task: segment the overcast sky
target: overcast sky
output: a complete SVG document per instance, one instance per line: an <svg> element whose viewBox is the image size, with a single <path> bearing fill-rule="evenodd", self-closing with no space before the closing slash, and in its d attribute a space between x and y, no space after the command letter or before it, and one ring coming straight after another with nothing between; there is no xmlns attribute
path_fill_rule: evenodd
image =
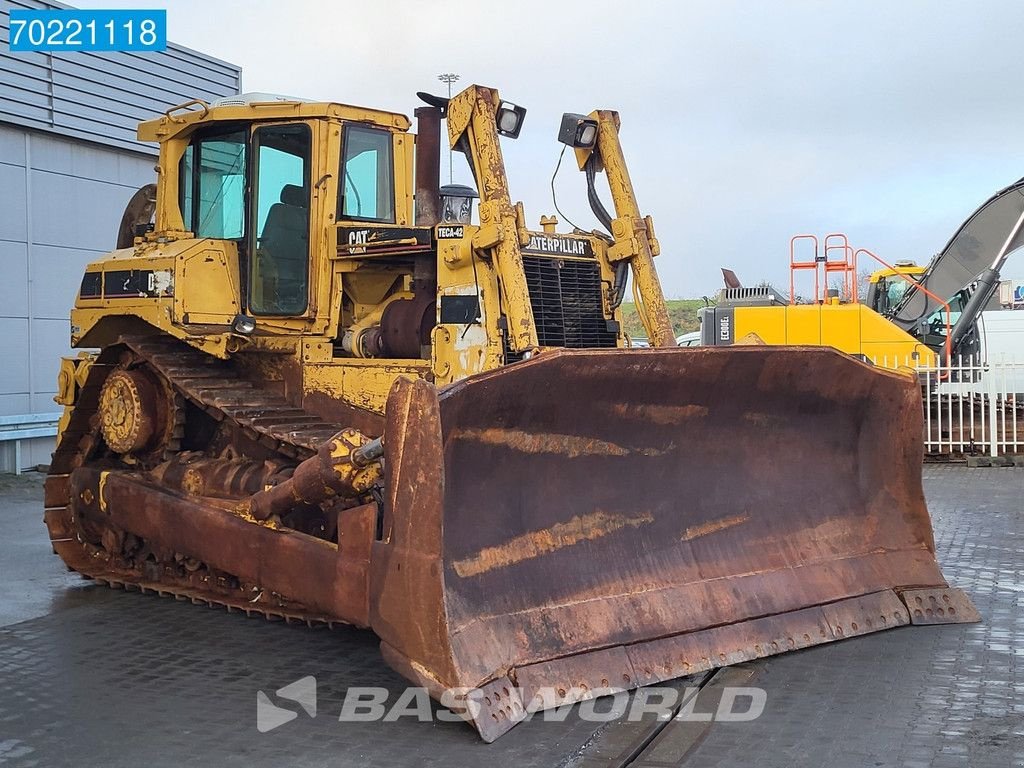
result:
<svg viewBox="0 0 1024 768"><path fill-rule="evenodd" d="M549 185L560 147L555 139L561 112L613 108L622 114L621 136L642 210L653 215L663 250L656 263L669 297L710 295L721 285L719 266L733 267L745 282L788 282L788 241L792 233L846 231L854 245L870 248L887 260L927 260L985 198L1024 174L1021 34L1024 30L1024 3L1014 2L626 2L364 0L360 2L169 0L70 0L80 7L167 7L170 40L242 66L244 89L355 103L413 114L418 90L444 91L436 73L459 72L463 81L498 87L503 97L529 109L521 138L503 143L513 199L523 199L530 223L552 210ZM592 227L582 175L567 161L558 178L559 207L581 226ZM1007 276L1024 276L1023 264L1007 269Z"/></svg>

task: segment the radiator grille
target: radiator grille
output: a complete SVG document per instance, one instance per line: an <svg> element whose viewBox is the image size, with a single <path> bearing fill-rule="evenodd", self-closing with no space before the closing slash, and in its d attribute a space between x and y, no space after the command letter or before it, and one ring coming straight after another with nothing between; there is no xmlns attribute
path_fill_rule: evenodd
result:
<svg viewBox="0 0 1024 768"><path fill-rule="evenodd" d="M616 346L617 332L611 330L602 310L600 266L594 261L523 256L524 268L540 345L570 348L607 348Z"/></svg>

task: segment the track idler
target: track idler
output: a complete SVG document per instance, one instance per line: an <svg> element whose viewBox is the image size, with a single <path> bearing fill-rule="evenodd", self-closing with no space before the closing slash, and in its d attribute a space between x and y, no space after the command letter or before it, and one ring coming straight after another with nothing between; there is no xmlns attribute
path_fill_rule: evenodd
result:
<svg viewBox="0 0 1024 768"><path fill-rule="evenodd" d="M333 436L320 447L316 455L301 463L287 480L255 494L248 501L250 514L257 520L266 520L301 505L316 505L335 497L355 497L366 492L381 479L382 469L379 460L383 453L383 444L380 438L371 440L354 429L345 429Z"/></svg>

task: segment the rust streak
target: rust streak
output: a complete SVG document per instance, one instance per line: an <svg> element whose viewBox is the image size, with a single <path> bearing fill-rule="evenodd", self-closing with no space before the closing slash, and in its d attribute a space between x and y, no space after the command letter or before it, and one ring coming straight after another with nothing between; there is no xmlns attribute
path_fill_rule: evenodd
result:
<svg viewBox="0 0 1024 768"><path fill-rule="evenodd" d="M654 516L650 511L631 517L618 514L610 514L599 510L592 513L574 517L567 522L559 523L545 529L529 532L513 538L500 545L484 548L476 555L452 562L454 569L460 577L466 578L535 558L578 543L603 537L621 529L629 527L636 528L654 522Z"/></svg>
<svg viewBox="0 0 1024 768"><path fill-rule="evenodd" d="M743 514L715 520L699 525L686 528L681 538L685 542L741 524L749 520L749 515Z"/></svg>

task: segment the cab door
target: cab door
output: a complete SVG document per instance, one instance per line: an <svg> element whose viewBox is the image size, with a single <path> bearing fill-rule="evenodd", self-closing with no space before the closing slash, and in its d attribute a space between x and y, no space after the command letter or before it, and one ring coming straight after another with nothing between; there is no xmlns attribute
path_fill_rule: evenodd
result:
<svg viewBox="0 0 1024 768"><path fill-rule="evenodd" d="M248 284L248 309L253 316L304 316L310 308L310 281L311 184L313 136L311 127L304 123L258 125L252 129L251 153L252 160Z"/></svg>

